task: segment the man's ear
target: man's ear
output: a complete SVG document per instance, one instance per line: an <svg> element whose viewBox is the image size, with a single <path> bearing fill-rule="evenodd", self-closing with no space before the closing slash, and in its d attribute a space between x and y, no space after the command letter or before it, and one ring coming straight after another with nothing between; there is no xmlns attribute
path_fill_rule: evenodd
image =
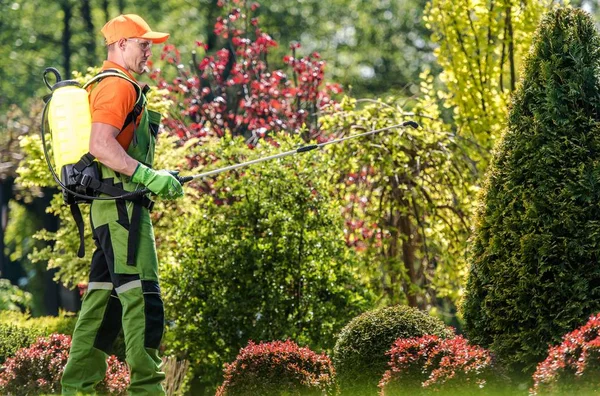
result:
<svg viewBox="0 0 600 396"><path fill-rule="evenodd" d="M126 46L127 40L126 38L122 38L118 40L117 45L119 49L124 50Z"/></svg>

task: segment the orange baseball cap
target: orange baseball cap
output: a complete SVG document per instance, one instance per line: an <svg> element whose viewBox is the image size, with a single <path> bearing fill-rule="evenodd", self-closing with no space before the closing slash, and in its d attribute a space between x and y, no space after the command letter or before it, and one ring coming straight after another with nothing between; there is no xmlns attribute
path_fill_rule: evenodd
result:
<svg viewBox="0 0 600 396"><path fill-rule="evenodd" d="M147 39L156 44L165 42L170 35L167 33L157 32L153 32L148 25L140 16L133 14L128 14L126 15L121 15L107 22L101 30L106 40L107 45L111 44L122 38L140 38Z"/></svg>

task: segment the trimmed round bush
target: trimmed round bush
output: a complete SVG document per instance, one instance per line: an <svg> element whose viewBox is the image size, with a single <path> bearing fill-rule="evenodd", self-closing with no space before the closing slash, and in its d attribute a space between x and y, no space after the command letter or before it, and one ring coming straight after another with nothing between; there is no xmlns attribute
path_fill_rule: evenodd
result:
<svg viewBox="0 0 600 396"><path fill-rule="evenodd" d="M596 314L583 326L565 335L561 344L549 348L547 358L538 365L533 377L534 385L529 394L534 395L594 394L600 392L600 314Z"/></svg>
<svg viewBox="0 0 600 396"><path fill-rule="evenodd" d="M226 365L224 378L224 382L215 395L221 396L246 395L250 396L257 395L337 395L337 389L335 383L335 371L329 357L324 354L318 354L305 347L300 347L295 343L289 340L284 342L278 341L256 344L250 341L247 347L242 349L234 362Z"/></svg>
<svg viewBox="0 0 600 396"><path fill-rule="evenodd" d="M585 323L589 316L600 310L600 270L598 244L600 240L600 71L600 38L593 19L580 9L558 8L545 16L536 34L531 51L524 65L523 79L515 93L506 131L499 142L489 169L475 220L469 259L471 266L463 308L466 334L471 341L491 350L513 377L529 379L539 362L545 358L549 344L559 343L564 334Z"/></svg>
<svg viewBox="0 0 600 396"><path fill-rule="evenodd" d="M18 350L13 357L7 359L3 366L3 370L0 374L0 394L21 395L51 394L60 392L60 379L67 361L72 337L60 334L53 334L48 337L41 337L29 347ZM99 393L115 395L125 395L129 380L129 373L125 364L120 362L112 355L107 361L108 365L106 378L95 388Z"/></svg>
<svg viewBox="0 0 600 396"><path fill-rule="evenodd" d="M465 394L473 392L481 392L480 389L486 386L486 378L491 372L491 364L492 360L489 352L481 347L469 345L467 340L460 336L448 339L443 339L437 336L426 335L422 337L396 340L392 348L387 354L390 358L390 369L386 371L379 385L381 396L430 394L432 390L438 390L450 394Z"/></svg>
<svg viewBox="0 0 600 396"><path fill-rule="evenodd" d="M345 326L339 335L334 350L333 359L339 382L343 392L353 392L350 394L374 394L377 390L377 384L388 367L389 358L386 353L397 338L408 338L424 336L428 334L446 338L453 336L453 331L445 325L442 321L414 308L399 305L367 312L355 318Z"/></svg>

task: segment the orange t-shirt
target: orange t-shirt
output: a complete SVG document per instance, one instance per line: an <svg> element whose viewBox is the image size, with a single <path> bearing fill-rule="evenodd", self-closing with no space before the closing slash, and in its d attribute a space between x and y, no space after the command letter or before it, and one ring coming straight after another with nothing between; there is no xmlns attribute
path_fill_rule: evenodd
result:
<svg viewBox="0 0 600 396"><path fill-rule="evenodd" d="M134 108L137 98L137 92L133 85L128 81L122 78L114 77L102 79L98 84L92 84L92 88L90 96L90 110L93 123L97 122L111 125L120 131L128 115ZM134 126L132 122L117 136L117 140L124 149L127 150L133 138ZM102 70L111 69L118 69L123 72L134 81L136 81L134 77L122 67L115 63L109 61L105 61L102 66ZM136 121L136 125L139 125L141 114Z"/></svg>

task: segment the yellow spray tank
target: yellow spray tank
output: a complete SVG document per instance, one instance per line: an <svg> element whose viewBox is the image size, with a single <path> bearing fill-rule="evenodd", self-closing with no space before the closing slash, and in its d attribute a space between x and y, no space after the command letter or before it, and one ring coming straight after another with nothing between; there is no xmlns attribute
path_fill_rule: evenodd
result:
<svg viewBox="0 0 600 396"><path fill-rule="evenodd" d="M62 170L64 165L77 163L89 149L91 125L91 118L89 106L88 92L76 81L70 80L56 82L52 87L52 96L48 110L48 118L51 136L51 145L56 170Z"/></svg>
<svg viewBox="0 0 600 396"><path fill-rule="evenodd" d="M44 152L50 170L58 184L62 187L64 202L70 204L88 202L98 195L88 184L93 179L99 179L99 173L97 165L89 154L89 146L91 130L91 116L87 89L74 80L62 80L59 71L51 67L44 70L44 82L52 92L43 99L46 103L44 110L42 128L42 140L44 148ZM50 147L54 161L54 166L50 163L45 136L49 132L50 138ZM52 86L48 81L47 77L49 73L54 74L56 81ZM90 158L83 166L79 165L84 158Z"/></svg>

